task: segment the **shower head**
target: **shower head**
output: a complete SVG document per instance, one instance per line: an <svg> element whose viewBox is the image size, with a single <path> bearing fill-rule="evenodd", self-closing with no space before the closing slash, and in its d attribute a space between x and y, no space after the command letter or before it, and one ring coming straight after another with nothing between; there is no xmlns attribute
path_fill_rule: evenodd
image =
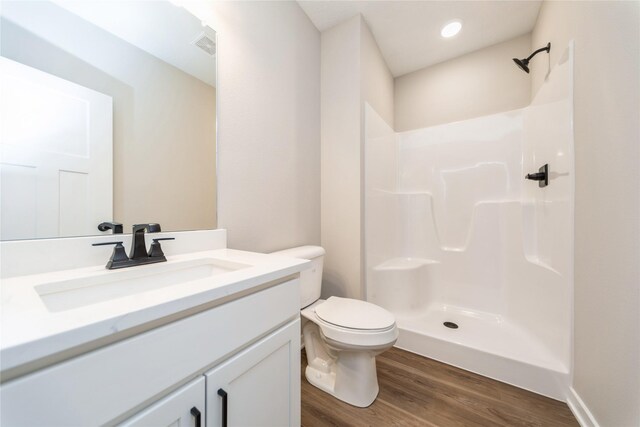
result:
<svg viewBox="0 0 640 427"><path fill-rule="evenodd" d="M539 49L532 53L529 57L521 59L515 58L513 58L513 60L519 68L528 73L530 72L529 67L529 61L537 54L543 51L550 52L550 43L549 43L544 47Z"/></svg>
<svg viewBox="0 0 640 427"><path fill-rule="evenodd" d="M520 68L527 73L531 72L530 71L528 65L529 62L528 59L521 59L513 58L513 60L519 68Z"/></svg>

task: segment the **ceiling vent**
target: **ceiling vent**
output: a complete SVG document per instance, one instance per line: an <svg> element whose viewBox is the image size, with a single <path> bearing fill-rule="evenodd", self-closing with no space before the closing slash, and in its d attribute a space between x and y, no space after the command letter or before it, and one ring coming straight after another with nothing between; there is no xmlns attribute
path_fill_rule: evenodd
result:
<svg viewBox="0 0 640 427"><path fill-rule="evenodd" d="M216 46L215 39L209 35L203 32L191 43L198 47L211 56L215 56L216 52Z"/></svg>

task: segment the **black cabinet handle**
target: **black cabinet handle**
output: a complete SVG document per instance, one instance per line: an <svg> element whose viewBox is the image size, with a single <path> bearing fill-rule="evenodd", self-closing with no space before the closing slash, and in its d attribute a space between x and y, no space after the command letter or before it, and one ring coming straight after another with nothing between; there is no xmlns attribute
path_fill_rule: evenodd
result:
<svg viewBox="0 0 640 427"><path fill-rule="evenodd" d="M217 391L218 395L222 397L222 427L227 427L227 420L228 398L228 393L221 388Z"/></svg>
<svg viewBox="0 0 640 427"><path fill-rule="evenodd" d="M191 414L195 419L194 427L201 427L201 413L195 406L191 408L190 412Z"/></svg>

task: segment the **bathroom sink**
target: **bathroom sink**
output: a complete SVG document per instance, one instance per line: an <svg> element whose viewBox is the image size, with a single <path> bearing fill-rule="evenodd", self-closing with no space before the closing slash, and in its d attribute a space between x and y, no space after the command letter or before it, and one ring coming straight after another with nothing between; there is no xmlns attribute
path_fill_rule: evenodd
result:
<svg viewBox="0 0 640 427"><path fill-rule="evenodd" d="M251 265L213 258L202 258L191 260L172 262L146 266L135 267L126 270L112 271L105 271L71 279L45 283L33 287L46 307L51 312L58 312L77 308L122 297L135 295L141 293L212 278L224 274L250 267Z"/></svg>

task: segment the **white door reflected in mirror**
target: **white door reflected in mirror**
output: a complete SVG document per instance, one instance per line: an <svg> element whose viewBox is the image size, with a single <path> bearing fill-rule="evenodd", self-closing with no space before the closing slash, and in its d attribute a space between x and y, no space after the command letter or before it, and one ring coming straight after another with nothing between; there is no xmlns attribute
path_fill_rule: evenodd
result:
<svg viewBox="0 0 640 427"><path fill-rule="evenodd" d="M111 97L25 65L0 57L0 119L2 123L0 138L0 190L1 196L0 239L5 240L78 236L95 233L95 224L113 216L112 103Z"/></svg>

